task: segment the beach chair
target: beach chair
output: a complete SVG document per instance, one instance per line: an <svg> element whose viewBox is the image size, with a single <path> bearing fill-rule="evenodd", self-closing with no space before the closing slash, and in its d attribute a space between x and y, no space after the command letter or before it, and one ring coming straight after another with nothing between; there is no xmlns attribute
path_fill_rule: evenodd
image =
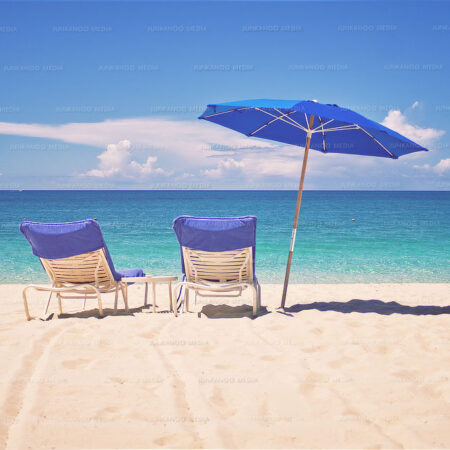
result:
<svg viewBox="0 0 450 450"><path fill-rule="evenodd" d="M62 314L62 299L84 299L84 307L88 298L97 298L99 313L103 317L101 294L115 292L114 310L116 313L119 291L121 291L126 311L128 312L128 303L127 284L122 280L145 276L144 272L140 269L116 270L114 266L99 225L95 220L90 219L81 221L64 223L42 223L26 221L21 223L20 230L24 235L31 245L33 254L40 258L41 263L52 283L51 287L35 285L27 285L23 291L23 299L27 320L31 320L27 299L27 292L31 289L50 292L44 314L46 314L53 294L57 296L60 314Z"/></svg>
<svg viewBox="0 0 450 450"><path fill-rule="evenodd" d="M175 316L183 306L189 312L189 293L192 289L196 296L213 297L239 297L245 289L250 288L253 292L253 316L256 316L260 307L260 298L261 294L259 282L255 276L255 263L256 217L251 216L232 218L208 218L181 216L174 220L173 227L181 248L182 271L184 275L183 281L174 287L174 294L179 288L184 287L184 296L173 308Z"/></svg>

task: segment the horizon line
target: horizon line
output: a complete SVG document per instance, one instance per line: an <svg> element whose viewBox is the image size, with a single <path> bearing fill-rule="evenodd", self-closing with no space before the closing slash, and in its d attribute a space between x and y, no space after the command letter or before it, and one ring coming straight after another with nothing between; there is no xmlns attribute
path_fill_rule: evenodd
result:
<svg viewBox="0 0 450 450"><path fill-rule="evenodd" d="M179 191L200 192L298 192L298 189L117 189L113 188L109 189L25 189L4 189L0 188L0 192L22 192L26 191L31 192L57 192L61 191L66 192L104 192L108 191L121 192L141 192L175 192ZM386 189L304 189L304 192L308 191L311 192L450 192L450 189L446 190L437 190L399 189L394 189L390 190Z"/></svg>

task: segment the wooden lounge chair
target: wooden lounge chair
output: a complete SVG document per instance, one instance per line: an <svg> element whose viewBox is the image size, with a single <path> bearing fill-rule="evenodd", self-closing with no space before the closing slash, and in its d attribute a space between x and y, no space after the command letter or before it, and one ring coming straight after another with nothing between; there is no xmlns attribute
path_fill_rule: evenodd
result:
<svg viewBox="0 0 450 450"><path fill-rule="evenodd" d="M184 304L186 311L189 311L189 293L191 289L196 296L213 297L239 297L245 289L250 288L253 292L253 316L257 315L260 305L261 292L259 283L254 273L254 263L256 228L256 217L250 216L235 218L201 218L182 216L175 219L173 227L181 247L182 267L185 279L174 287L174 295L181 286L185 288L184 298L173 308L175 316Z"/></svg>
<svg viewBox="0 0 450 450"><path fill-rule="evenodd" d="M88 219L83 221L64 223L43 223L24 221L19 228L31 245L34 254L39 257L43 267L51 280L52 286L28 285L23 289L23 299L27 320L31 320L26 293L30 290L46 291L50 293L43 315L47 314L52 295L55 293L58 300L59 311L62 315L62 299L83 299L85 308L87 298L97 298L99 313L103 317L103 308L100 294L115 292L114 312L117 311L118 295L121 290L126 311L128 312L128 298L127 289L129 277L144 277L145 273L141 269L115 270L99 226L95 220Z"/></svg>

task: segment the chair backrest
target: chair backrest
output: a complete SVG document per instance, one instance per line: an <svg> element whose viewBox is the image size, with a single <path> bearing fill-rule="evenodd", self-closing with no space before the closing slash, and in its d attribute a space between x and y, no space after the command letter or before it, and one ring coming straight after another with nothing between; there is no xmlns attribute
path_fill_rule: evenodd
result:
<svg viewBox="0 0 450 450"><path fill-rule="evenodd" d="M107 261L104 248L90 252L65 258L53 259L40 258L42 264L50 279L55 285L76 284L89 283L101 288L109 288L115 285L115 281Z"/></svg>
<svg viewBox="0 0 450 450"><path fill-rule="evenodd" d="M44 268L54 283L93 283L101 285L110 284L121 279L120 275L116 272L110 256L99 225L95 220L89 219L83 221L63 223L44 223L24 221L20 226L21 231L32 246L33 254L39 257Z"/></svg>
<svg viewBox="0 0 450 450"><path fill-rule="evenodd" d="M253 280L255 269L256 217L250 216L231 218L209 218L201 217L181 216L174 220L173 228L181 247L182 270L188 281L222 281L229 282Z"/></svg>
<svg viewBox="0 0 450 450"><path fill-rule="evenodd" d="M182 246L183 257L185 269L186 280L192 282L215 282L228 283L253 282L253 262L252 247L221 252L212 252L197 250Z"/></svg>

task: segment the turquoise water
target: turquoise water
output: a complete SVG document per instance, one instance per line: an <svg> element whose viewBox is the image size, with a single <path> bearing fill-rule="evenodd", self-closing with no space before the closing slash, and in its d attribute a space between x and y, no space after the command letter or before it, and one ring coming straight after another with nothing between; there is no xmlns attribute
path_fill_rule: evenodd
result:
<svg viewBox="0 0 450 450"><path fill-rule="evenodd" d="M117 268L140 267L152 274L180 274L179 246L171 227L173 218L182 214L212 216L256 215L258 219L256 274L262 282L282 282L289 246L296 192L289 191L16 191L0 191L0 282L46 282L46 275L18 227L23 218L36 221L70 221L97 217ZM396 282L450 282L450 192L368 192L346 191L308 191L304 193L300 223L292 268L291 281L305 283Z"/></svg>

